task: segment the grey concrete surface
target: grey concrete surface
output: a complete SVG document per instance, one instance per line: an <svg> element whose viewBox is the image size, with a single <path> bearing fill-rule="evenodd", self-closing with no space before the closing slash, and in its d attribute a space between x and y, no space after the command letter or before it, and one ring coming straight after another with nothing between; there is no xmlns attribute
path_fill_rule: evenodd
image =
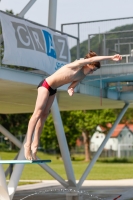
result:
<svg viewBox="0 0 133 200"><path fill-rule="evenodd" d="M102 180L104 181L96 180L89 180L85 181L81 189L78 191L73 188L66 189L61 186L58 182L53 180L53 181L46 180L38 183L20 186L17 187L17 190L14 196L13 200L25 200L23 199L30 200L133 200L133 179L129 179L125 180Z"/></svg>

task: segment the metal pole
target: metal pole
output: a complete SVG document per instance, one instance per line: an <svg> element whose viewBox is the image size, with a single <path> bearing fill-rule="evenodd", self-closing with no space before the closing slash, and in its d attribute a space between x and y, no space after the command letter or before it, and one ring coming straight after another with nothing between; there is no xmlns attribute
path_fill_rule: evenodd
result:
<svg viewBox="0 0 133 200"><path fill-rule="evenodd" d="M61 32L63 32L63 24L61 24Z"/></svg>
<svg viewBox="0 0 133 200"><path fill-rule="evenodd" d="M78 23L78 35L77 48L77 59L81 58L80 57L80 28Z"/></svg>
<svg viewBox="0 0 133 200"><path fill-rule="evenodd" d="M57 0L49 0L49 8L48 23L48 27L55 29L56 29L56 19L57 5Z"/></svg>
<svg viewBox="0 0 133 200"><path fill-rule="evenodd" d="M79 39L77 39L77 59L81 58L80 57L80 46Z"/></svg>
<svg viewBox="0 0 133 200"><path fill-rule="evenodd" d="M90 50L90 35L88 35L88 53Z"/></svg>
<svg viewBox="0 0 133 200"><path fill-rule="evenodd" d="M53 168L52 170L48 165L44 164L38 164L45 170L56 180L63 186L66 188L68 188L68 186L69 186L67 182L54 171L53 172ZM38 159L39 159L39 158L38 157Z"/></svg>
<svg viewBox="0 0 133 200"><path fill-rule="evenodd" d="M37 0L30 0L29 2L18 15L20 17L24 17L24 16L32 6L36 1Z"/></svg>
<svg viewBox="0 0 133 200"><path fill-rule="evenodd" d="M122 157L121 156L120 148L120 144L118 144L118 158Z"/></svg>
<svg viewBox="0 0 133 200"><path fill-rule="evenodd" d="M21 176L24 166L24 164L20 164L22 165L15 165L10 179L9 181L8 188L10 199L12 200L14 195L16 191L17 186ZM23 160L25 159L24 154L24 147L22 144L22 147L18 156L18 160Z"/></svg>
<svg viewBox="0 0 133 200"><path fill-rule="evenodd" d="M112 134L114 130L120 121L127 110L129 105L129 103L126 103L121 112L117 118L115 122L110 130L107 135L105 139L104 140L96 153L93 158L89 165L85 171L77 185L77 187L79 190L81 186L85 179L88 175L96 161L100 155L103 150L105 145Z"/></svg>
<svg viewBox="0 0 133 200"><path fill-rule="evenodd" d="M10 200L7 187L5 175L2 165L1 163L0 166L0 200Z"/></svg>
<svg viewBox="0 0 133 200"><path fill-rule="evenodd" d="M8 175L9 173L11 178L11 170L10 172L11 168L11 164L12 165L11 163L7 169L6 169L5 173L5 177L9 176ZM15 156L14 160L17 160L18 155L17 153L17 156ZM13 168L12 167L12 169L13 169Z"/></svg>
<svg viewBox="0 0 133 200"><path fill-rule="evenodd" d="M103 55L106 56L106 37L104 33L103 36ZM105 63L103 64L106 64L106 60L102 61Z"/></svg>
<svg viewBox="0 0 133 200"><path fill-rule="evenodd" d="M76 186L76 183L73 170L71 163L70 155L69 152L65 135L64 131L60 114L58 106L57 100L56 97L51 108L51 112L53 117L55 127L57 136L59 142L60 148L64 163L66 171L66 173L68 178L68 182L70 186ZM57 0L49 0L49 14L48 23L48 27L55 29L56 25L56 14Z"/></svg>
<svg viewBox="0 0 133 200"><path fill-rule="evenodd" d="M118 38L118 52L120 52L120 40Z"/></svg>
<svg viewBox="0 0 133 200"><path fill-rule="evenodd" d="M11 179L11 177L13 170L13 164L10 164L9 169L9 176Z"/></svg>
<svg viewBox="0 0 133 200"><path fill-rule="evenodd" d="M71 162L70 155L66 139L62 123L61 117L59 112L58 103L57 105L57 100L55 99L52 106L51 110L54 121L54 123L55 127L58 140L62 156L64 163L65 169L66 171L69 184L71 186L75 187L76 185L76 183L73 170Z"/></svg>

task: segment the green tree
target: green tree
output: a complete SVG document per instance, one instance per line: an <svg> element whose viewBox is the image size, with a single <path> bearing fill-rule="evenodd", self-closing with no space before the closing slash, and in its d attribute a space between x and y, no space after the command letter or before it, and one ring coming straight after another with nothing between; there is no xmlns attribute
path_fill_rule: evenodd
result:
<svg viewBox="0 0 133 200"><path fill-rule="evenodd" d="M51 152L55 151L56 153L60 153L59 146L55 130L53 120L52 115L50 114L47 119L43 128L42 135L41 133L40 140L40 145L49 152L49 151L53 151Z"/></svg>
<svg viewBox="0 0 133 200"><path fill-rule="evenodd" d="M0 124L4 127L15 136L25 135L27 131L27 128L28 122L30 118L30 114L0 114ZM14 146L12 142L11 145L11 149L15 149L16 148L15 145Z"/></svg>
<svg viewBox="0 0 133 200"><path fill-rule="evenodd" d="M83 139L85 152L85 161L90 161L91 158L90 153L90 139L91 137L94 133L98 125L101 125L107 128L105 129L108 130L107 124L110 123L114 123L115 119L116 121L116 116L113 110L107 109L105 110L99 110L81 111L77 111L73 112L73 117L75 118L75 122L77 129L81 131Z"/></svg>
<svg viewBox="0 0 133 200"><path fill-rule="evenodd" d="M14 13L12 9L10 10L6 9L6 12L10 14L14 15Z"/></svg>
<svg viewBox="0 0 133 200"><path fill-rule="evenodd" d="M133 124L133 108L128 108L128 109L121 120L120 123L129 124ZM114 109L114 112L117 114L119 114L121 110L119 109Z"/></svg>
<svg viewBox="0 0 133 200"><path fill-rule="evenodd" d="M50 114L45 123L40 139L41 145L42 145L44 149L48 149L53 151L54 150L55 150L57 154L58 152L60 155L60 151L58 142L54 125L52 115ZM75 119L74 119L71 111L62 111L61 114L62 121L63 123L64 131L66 136L67 142L70 151L76 144L76 140L77 138L80 134L79 129L78 131L75 125Z"/></svg>
<svg viewBox="0 0 133 200"><path fill-rule="evenodd" d="M109 123L113 124L116 119L116 115L114 111L110 109L105 109L107 110L101 110L81 111L62 111L61 114L62 119L65 133L69 149L70 150L74 147L76 146L76 139L82 135L84 144L85 154L85 161L89 161L91 159L90 154L90 139L91 137L94 133L98 125L102 125L102 126L106 127L106 133L108 130L107 124ZM48 119L47 119L41 135L41 145L46 149L56 150L57 153L60 153L59 147L57 139L53 122L52 115L49 115Z"/></svg>
<svg viewBox="0 0 133 200"><path fill-rule="evenodd" d="M69 149L71 152L71 149L75 147L76 146L76 142L77 138L81 135L81 133L79 129L77 129L76 125L77 119L74 114L75 114L75 111L62 111L61 114L62 119L65 133Z"/></svg>

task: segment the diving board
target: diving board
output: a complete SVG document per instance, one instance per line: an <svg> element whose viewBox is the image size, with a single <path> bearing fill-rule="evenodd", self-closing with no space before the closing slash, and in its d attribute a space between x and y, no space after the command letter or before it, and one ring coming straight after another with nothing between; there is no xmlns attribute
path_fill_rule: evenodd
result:
<svg viewBox="0 0 133 200"><path fill-rule="evenodd" d="M47 163L51 162L51 160L0 160L0 164L34 164Z"/></svg>

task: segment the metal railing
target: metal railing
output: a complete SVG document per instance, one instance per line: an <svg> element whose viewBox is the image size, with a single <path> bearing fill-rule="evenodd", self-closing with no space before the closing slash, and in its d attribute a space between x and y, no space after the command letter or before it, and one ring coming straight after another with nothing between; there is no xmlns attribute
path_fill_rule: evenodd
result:
<svg viewBox="0 0 133 200"><path fill-rule="evenodd" d="M70 23L66 23L61 25L61 31L67 33L74 35L79 38L80 47L84 43L88 41L88 34L91 35L97 34L97 43L100 43L101 38L100 37L101 33L108 33L117 31L121 32L123 31L122 26L124 26L124 29L127 30L127 29L131 31L132 31L133 17L127 17L125 18L121 18L107 19L101 20L89 21ZM100 55L100 48L97 47L96 49L91 49ZM81 52L81 48L79 53L80 57L83 57L83 49ZM113 51L115 50L119 52L120 51L115 49L117 48L118 50L119 45L116 44L116 48L113 49ZM127 52L123 53L124 55L129 54L132 48L131 48L129 52ZM87 47L86 48L85 51L87 52L88 50L87 45L83 45ZM128 34L128 38L129 40L129 36ZM105 55L105 52L101 52L104 53ZM130 42L129 46L131 44ZM111 48L110 51L111 53Z"/></svg>
<svg viewBox="0 0 133 200"><path fill-rule="evenodd" d="M116 31L103 33L99 33L89 34L88 37L88 52L91 48L92 50L92 46L97 46L98 52L99 50L99 55L111 55L115 53L117 53L121 54L123 58L124 58L122 62L124 63L133 62L133 37L130 37L130 36L133 32L133 30L128 30L124 31ZM108 61L104 61L104 64L109 63L111 63ZM97 42L97 38L99 38L98 45ZM129 37L127 37L127 34L129 34Z"/></svg>
<svg viewBox="0 0 133 200"><path fill-rule="evenodd" d="M133 155L133 144L119 144L118 147L118 158L125 157L132 157Z"/></svg>

